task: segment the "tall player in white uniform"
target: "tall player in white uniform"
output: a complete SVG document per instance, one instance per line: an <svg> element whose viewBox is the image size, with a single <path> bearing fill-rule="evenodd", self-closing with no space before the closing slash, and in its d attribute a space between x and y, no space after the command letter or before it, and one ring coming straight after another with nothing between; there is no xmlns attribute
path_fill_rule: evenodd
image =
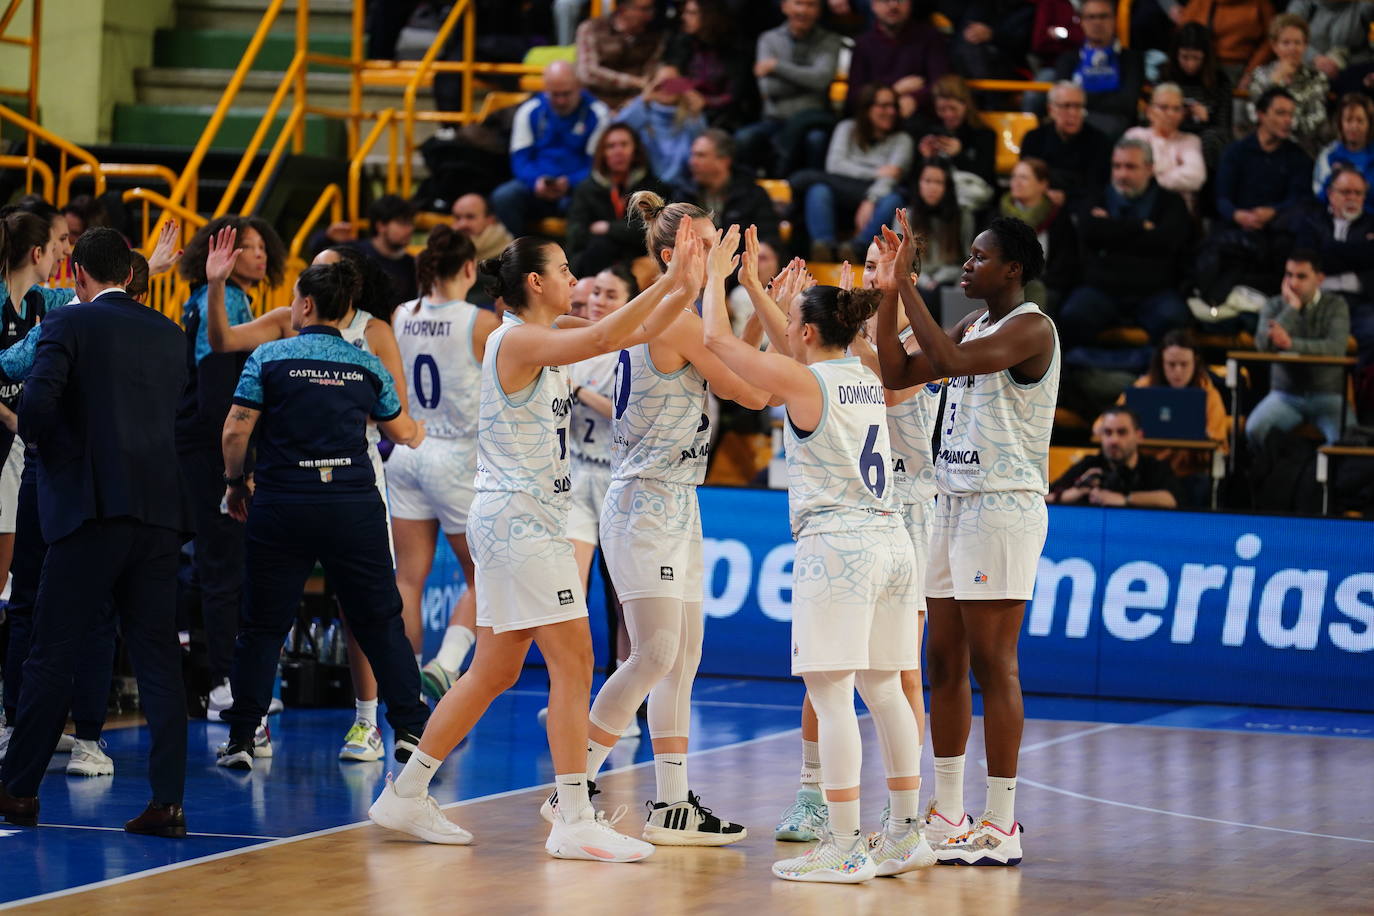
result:
<svg viewBox="0 0 1374 916"><path fill-rule="evenodd" d="M700 657L704 632L704 592L701 525L696 489L704 480L711 439L706 390L755 410L767 405L769 394L744 382L703 345L700 317L690 305L658 339L620 352L615 391L612 481L601 512L602 545L621 601L631 641L631 655L604 684L590 710L588 776L593 779L618 739L635 721L637 708L649 696L648 724L654 751L657 797L651 802L643 836L657 845L725 845L745 838L746 830L711 813L690 790L687 769L691 691ZM716 232L705 210L684 203L667 204L656 194L643 190L631 196L628 209L646 224L646 247L664 271L670 269L682 227L714 242ZM547 802L542 812L547 819L554 815Z"/></svg>
<svg viewBox="0 0 1374 916"><path fill-rule="evenodd" d="M926 831L942 863L1016 865L1022 858L1021 829L1014 816L1015 784L1023 718L1016 649L1027 600L1031 598L1048 522L1043 496L1047 489L1048 450L1060 373L1059 339L1052 321L1024 297L1024 286L1042 272L1045 257L1032 229L1018 220L998 217L974 241L960 281L967 297L987 303L947 335L930 314L909 278L898 277L898 291L920 349L912 354L886 329L895 327L895 300L886 296L879 317L879 348L885 385L903 387L948 376L946 406L940 422L941 444L935 467L939 495L927 581L930 633L928 660L932 695L931 730L936 762L936 794L927 811ZM985 812L975 822L965 814L963 799L964 753L971 721L970 666L983 692L988 776ZM897 250L899 263L912 246L905 211L897 211L903 241L885 229L886 244Z"/></svg>
<svg viewBox="0 0 1374 916"><path fill-rule="evenodd" d="M466 300L476 280L476 249L468 236L443 225L434 228L416 262L421 297L397 307L392 323L409 387L410 415L425 420L428 436L419 449L397 450L388 462L387 477L397 562L397 584L407 610L417 619L421 616L424 587L432 567L438 533L441 528L462 568L467 587L456 603L438 655L421 669L422 690L431 698L439 701L457 678L462 662L476 639L475 573L466 534L476 468L476 435L482 361L488 336L501 324L493 311L479 309Z"/></svg>
<svg viewBox="0 0 1374 916"><path fill-rule="evenodd" d="M878 293L818 285L788 303L787 340L800 361L776 352L762 352L733 336L725 304L724 283L738 239L738 227L732 227L710 253L704 315L706 344L744 378L775 393L787 405L786 438L791 529L797 541L793 581L792 672L802 677L817 713L829 829L806 855L774 863L773 874L786 880L851 884L934 864L934 857L919 831L919 742L914 715L902 690L900 672L917 666L914 556L890 481L890 455L884 389L876 374L845 352L877 307ZM856 685L875 720L881 744L892 815L886 829L871 847L860 831L860 776L862 745L854 705Z"/></svg>
<svg viewBox="0 0 1374 916"><path fill-rule="evenodd" d="M404 416L409 414L406 381L390 323L389 285L381 271L353 249L330 247L318 253L311 265L328 265L348 257L363 278L363 288L352 305L347 324L340 329L342 338L379 358L392 377ZM355 721L347 731L338 757L343 760L365 762L379 760L385 754L378 724L378 688L370 664L354 639L348 639L348 655L355 695ZM288 307L278 307L246 323L230 325L223 293L212 287L207 299L206 320L208 341L215 352L250 352L265 342L296 336ZM377 486L386 505L387 491L384 467L378 448L380 435L375 424L367 424L368 450ZM234 250L237 232L228 227L210 242L210 252L226 257ZM414 648L422 636L418 612L405 617L407 634ZM261 757L269 739L265 728L256 751Z"/></svg>
<svg viewBox="0 0 1374 916"><path fill-rule="evenodd" d="M439 703L413 756L394 783L390 782L368 813L377 823L439 844L467 844L473 836L445 817L426 789L438 767L496 698L517 681L532 641L537 643L548 667L550 682L548 736L556 777L557 811L545 849L554 857L617 862L639 861L652 853L653 846L618 833L592 810L586 773L587 721L592 653L585 600L572 548L566 536L571 484L567 446L571 393L562 366L651 339L669 324L700 288L705 253L688 228L677 244L686 255L637 299L597 323L561 330L554 324L569 311L573 278L558 244L531 237L518 238L497 258L479 265L509 310L500 328L489 337L483 363L478 433L478 468L468 530L476 566L478 643L471 666Z"/></svg>

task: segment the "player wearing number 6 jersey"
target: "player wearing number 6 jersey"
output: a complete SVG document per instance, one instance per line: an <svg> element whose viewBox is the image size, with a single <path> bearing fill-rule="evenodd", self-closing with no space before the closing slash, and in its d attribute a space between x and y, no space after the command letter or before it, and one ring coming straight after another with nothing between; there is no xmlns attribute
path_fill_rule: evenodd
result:
<svg viewBox="0 0 1374 916"><path fill-rule="evenodd" d="M935 465L939 495L927 581L929 613L928 673L931 686L931 732L936 764L936 794L927 811L926 830L942 863L1016 865L1022 860L1021 830L1014 813L1015 781L1023 718L1016 643L1047 531L1047 458L1060 370L1059 342L1054 325L1033 303L1024 302L1024 287L1043 270L1044 256L1033 230L1018 220L998 217L974 241L960 281L967 297L987 303L947 334L931 316L909 278L899 276L879 311L879 354L885 384L896 389L948 376L946 408L940 422L941 444ZM986 808L981 818L970 824L963 807L963 761L971 717L969 666L982 689L988 776ZM909 354L893 333L899 295L920 350ZM896 250L899 264L912 245L904 211L897 211L904 240L884 229L885 247Z"/></svg>
<svg viewBox="0 0 1374 916"><path fill-rule="evenodd" d="M773 874L786 880L849 884L930 865L935 861L917 829L919 761L915 718L901 688L900 671L917 667L916 616L913 610L914 558L890 480L890 452L885 393L877 376L845 351L877 307L878 293L819 286L791 299L784 340L796 360L779 352L761 353L733 336L724 303L724 282L736 233L734 226L709 257L704 314L706 344L742 377L778 395L787 407L785 440L792 534L796 540L793 593L792 672L802 677L816 711L829 828L807 855L774 863ZM861 741L853 702L856 684L878 726L892 812L888 827L871 848L859 829Z"/></svg>
<svg viewBox="0 0 1374 916"><path fill-rule="evenodd" d="M698 314L689 307L654 341L621 351L616 378L612 478L601 512L602 545L624 612L632 653L602 687L590 711L588 777L593 777L618 740L635 721L636 709L649 696L648 723L655 754L656 798L650 802L643 837L659 845L725 845L745 838L745 829L713 815L689 789L686 758L690 726L690 696L704 637L702 536L696 489L704 480L711 437L706 400L708 383L716 394L757 410L768 402L768 394L747 384L704 347ZM714 241L716 231L706 212L689 204L667 204L653 192L641 191L630 197L629 206L645 223L647 248L662 269L670 269L676 254L675 238L685 229Z"/></svg>
<svg viewBox="0 0 1374 916"><path fill-rule="evenodd" d="M448 691L475 639L475 573L466 533L477 463L475 441L483 355L489 335L500 325L496 316L465 301L476 280L476 251L468 236L441 225L432 230L416 265L422 297L401 305L393 316L393 326L408 386L411 415L425 421L429 436L419 449L393 452L387 474L396 550L398 588L410 614L419 619L424 585L432 567L438 530L442 529L462 568L468 586L455 605L439 654L421 669L422 690L436 701Z"/></svg>
<svg viewBox="0 0 1374 916"><path fill-rule="evenodd" d="M479 265L510 312L489 338L484 356L477 435L478 469L468 529L476 565L478 642L472 665L438 704L417 750L394 783L390 782L368 813L376 823L437 843L466 844L473 837L447 819L427 792L428 783L445 757L468 733L493 700L516 682L532 642L537 642L550 674L548 735L557 785L557 814L545 848L554 857L617 862L637 861L653 853L651 845L618 833L591 809L586 771L587 719L592 653L585 601L571 545L566 536L570 485L567 442L571 395L563 366L654 338L699 289L703 260L700 243L686 233L677 242L682 259L637 299L597 323L561 330L556 323L569 312L573 279L560 246L531 236L516 240L497 258Z"/></svg>

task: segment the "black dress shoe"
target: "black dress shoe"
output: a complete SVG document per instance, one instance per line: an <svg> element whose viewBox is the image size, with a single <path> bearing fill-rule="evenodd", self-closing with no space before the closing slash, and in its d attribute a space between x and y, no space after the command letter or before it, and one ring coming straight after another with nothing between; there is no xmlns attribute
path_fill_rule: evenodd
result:
<svg viewBox="0 0 1374 916"><path fill-rule="evenodd" d="M39 806L37 797L18 797L10 795L2 783L0 785L0 813L6 822L19 826L37 826Z"/></svg>
<svg viewBox="0 0 1374 916"><path fill-rule="evenodd" d="M184 838L187 834L184 811L181 804L161 804L151 801L143 813L125 824L125 830L130 833L175 838Z"/></svg>

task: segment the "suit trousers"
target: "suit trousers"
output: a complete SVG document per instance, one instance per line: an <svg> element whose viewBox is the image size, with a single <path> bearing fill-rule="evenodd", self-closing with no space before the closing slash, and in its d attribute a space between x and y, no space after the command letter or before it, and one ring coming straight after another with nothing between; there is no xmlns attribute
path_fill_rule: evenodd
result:
<svg viewBox="0 0 1374 916"><path fill-rule="evenodd" d="M194 565L200 593L202 615L212 687L229 676L243 600L244 564L244 525L220 510L225 491L222 455L217 446L212 449L200 449L179 453L181 469L190 490L196 528Z"/></svg>
<svg viewBox="0 0 1374 916"><path fill-rule="evenodd" d="M246 602L236 643L231 678L234 706L221 715L230 726L231 743L248 743L270 704L272 686L282 646L297 615L305 584L318 560L331 582L352 635L372 665L392 728L419 736L428 720L429 709L420 698L420 677L401 617L402 602L396 586L384 505L378 495L364 501L254 504L250 507L246 533Z"/></svg>
<svg viewBox="0 0 1374 916"><path fill-rule="evenodd" d="M187 711L176 619L176 581L181 538L178 532L127 518L90 520L49 546L34 609L32 634L11 742L0 775L9 793L16 796L35 796L71 706L75 673L89 652L92 633L112 622L111 596L136 675L142 707L150 730L149 774L153 802L179 805L183 800L187 745Z"/></svg>
<svg viewBox="0 0 1374 916"><path fill-rule="evenodd" d="M32 636L34 606L47 549L40 527L37 504L37 458L35 451L29 450L18 492L14 551L11 564L11 591L6 613L11 630L4 665L4 710L7 722L13 724L17 717L17 707L22 688L24 662L28 655ZM112 612L103 615L74 674L71 714L76 724L76 737L88 740L99 739L107 715L114 661L115 618Z"/></svg>

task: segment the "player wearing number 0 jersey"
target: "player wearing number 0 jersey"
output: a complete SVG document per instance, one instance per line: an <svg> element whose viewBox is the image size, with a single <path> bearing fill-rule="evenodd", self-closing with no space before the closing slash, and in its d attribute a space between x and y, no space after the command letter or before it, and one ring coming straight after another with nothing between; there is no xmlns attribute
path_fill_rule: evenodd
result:
<svg viewBox="0 0 1374 916"><path fill-rule="evenodd" d="M494 315L465 301L476 280L476 251L470 238L443 225L434 229L417 260L417 277L424 296L397 309L393 322L405 374L409 380L411 413L426 422L429 436L418 451L393 454L387 469L397 547L397 583L409 611L419 619L424 586L431 570L439 531L444 533L461 567L468 586L456 601L438 655L421 668L421 682L424 693L437 701L451 686L476 638L475 572L466 534L476 469L476 437L482 361L489 336L500 323Z"/></svg>
<svg viewBox="0 0 1374 916"><path fill-rule="evenodd" d="M791 526L796 543L793 578L792 671L803 679L820 723L820 753L829 818L818 843L802 856L775 862L772 873L787 881L853 883L935 864L918 828L919 743L914 716L902 689L900 671L917 666L917 619L913 611L914 558L890 478L891 455L884 388L875 373L846 351L877 307L879 292L818 286L792 298L784 325L778 307L765 297L751 295L776 350L763 354L733 336L724 305L724 275L735 229L709 258L704 320L707 345L744 378L773 392L787 407L785 440ZM860 831L860 777L862 746L854 705L856 685L876 722L887 778L891 816L885 829L871 845ZM751 238L746 259L757 249Z"/></svg>
<svg viewBox="0 0 1374 916"><path fill-rule="evenodd" d="M636 722L636 710L649 697L648 724L655 754L656 798L650 802L644 838L659 845L725 845L745 838L745 828L716 817L690 790L686 759L691 721L690 696L704 636L702 536L696 489L705 478L711 434L706 402L708 383L717 394L758 410L768 402L768 394L744 382L703 346L700 318L688 307L657 340L621 351L616 375L611 480L601 512L602 547L624 611L632 652L604 684L590 710L589 776L594 776L619 738ZM631 197L628 208L646 224L646 248L665 271L674 260L677 237L683 229L713 242L717 233L706 212L690 204L666 204L653 192L641 191Z"/></svg>
<svg viewBox="0 0 1374 916"><path fill-rule="evenodd" d="M537 643L550 673L548 731L556 784L553 824L545 848L554 857L613 862L635 862L652 854L653 846L619 833L591 809L586 750L591 646L584 593L566 530L570 487L568 444L571 394L563 366L651 339L667 326L700 286L703 256L699 243L685 234L677 244L686 253L672 270L632 302L595 324L563 330L557 324L569 311L574 280L560 245L530 237L515 240L499 258L483 262L479 270L492 279L492 292L510 311L488 339L483 361L478 427L478 468L468 530L476 563L479 639L471 667L440 700L416 752L394 783L390 782L368 813L377 823L439 844L470 843L473 836L447 819L426 790L443 758L466 736L492 701L517 680L531 643Z"/></svg>
<svg viewBox="0 0 1374 916"><path fill-rule="evenodd" d="M927 811L926 831L942 864L1016 865L1022 858L1021 830L1014 812L1015 782L1023 717L1017 666L1017 640L1047 531L1046 493L1048 445L1059 381L1060 353L1055 326L1035 305L1024 301L1024 287L1042 271L1045 257L1032 229L1018 220L998 217L974 241L960 281L968 297L988 304L947 333L935 323L910 280L900 277L897 287L920 349L910 354L891 333L878 338L884 381L893 388L949 377L935 476L939 494L927 581L932 738L936 764L936 791ZM988 778L986 810L975 822L965 814L963 800L963 768L971 702L968 669L970 662L983 690ZM884 329L895 321L896 297L888 296L879 315ZM898 250L898 260L912 245L885 230L886 244ZM906 231L904 210L897 219Z"/></svg>

